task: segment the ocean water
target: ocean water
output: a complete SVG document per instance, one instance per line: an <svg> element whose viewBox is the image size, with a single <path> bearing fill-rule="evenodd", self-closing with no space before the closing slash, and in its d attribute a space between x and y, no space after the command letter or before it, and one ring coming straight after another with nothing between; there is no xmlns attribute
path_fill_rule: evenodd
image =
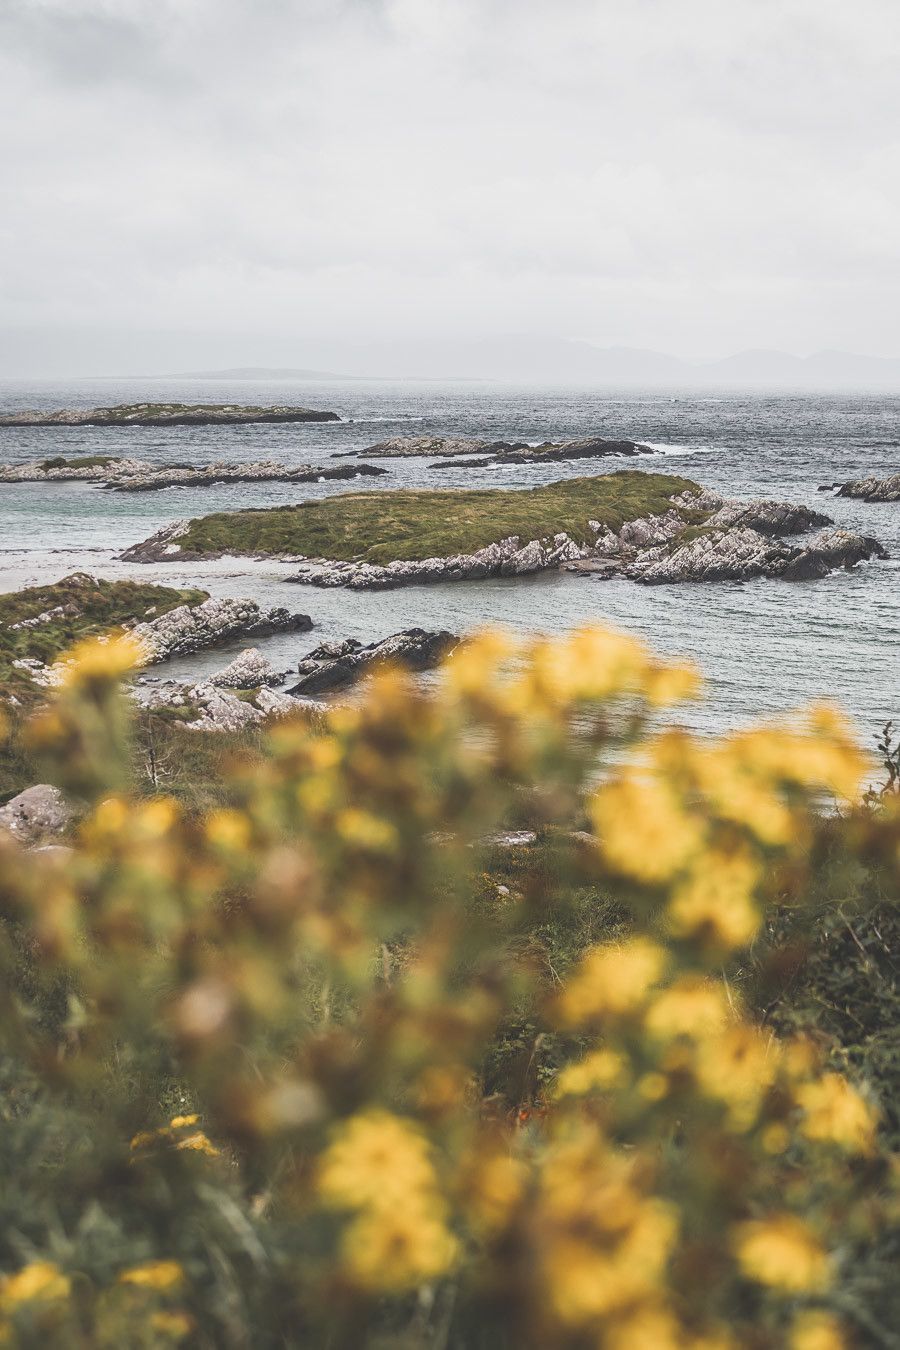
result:
<svg viewBox="0 0 900 1350"><path fill-rule="evenodd" d="M636 462L638 468L679 473L736 498L771 497L818 506L838 523L880 537L892 558L811 583L768 581L651 587L561 574L361 593L296 586L289 564L228 558L200 564L124 565L115 554L173 520L216 511L281 504L349 490L350 483L246 484L134 494L111 494L85 484L0 485L0 591L53 581L78 568L105 577L138 576L286 606L312 615L315 632L272 638L258 645L285 672L325 637L371 640L413 625L470 631L486 623L554 634L587 622L608 624L640 636L662 652L695 660L706 679L706 698L686 713L688 723L705 732L735 727L772 715L789 715L813 699L825 697L843 704L868 742L888 718L900 719L900 504L870 504L835 498L817 488L852 477L900 472L900 397L875 395L710 394L516 387L489 383L283 382L105 380L64 383L0 382L0 409L80 407L139 401L294 403L337 411L341 423L209 428L0 428L0 462L87 452L135 456L154 462L272 459L327 465L335 453L399 434L455 434L538 442L596 434L651 443L657 453ZM357 485L374 491L400 486L513 488L635 465L625 460L432 471L427 458L380 461L390 474ZM165 673L184 677L221 666L229 655L221 651L171 663Z"/></svg>

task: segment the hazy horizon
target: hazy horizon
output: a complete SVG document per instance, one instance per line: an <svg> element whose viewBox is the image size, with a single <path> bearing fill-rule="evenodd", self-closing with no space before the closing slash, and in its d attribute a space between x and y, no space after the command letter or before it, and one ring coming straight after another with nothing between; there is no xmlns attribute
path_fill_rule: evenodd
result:
<svg viewBox="0 0 900 1350"><path fill-rule="evenodd" d="M756 348L806 355L827 350L900 360L895 315L900 308L896 223L900 209L900 83L896 76L900 8L891 0L733 0L677 0L253 0L6 0L0 11L0 171L10 190L0 225L0 377L126 376L253 365L418 377L425 354L434 353L433 375L480 377L498 361L459 370L455 353L509 343L504 369L515 369L515 343L640 349L670 359L714 363Z"/></svg>

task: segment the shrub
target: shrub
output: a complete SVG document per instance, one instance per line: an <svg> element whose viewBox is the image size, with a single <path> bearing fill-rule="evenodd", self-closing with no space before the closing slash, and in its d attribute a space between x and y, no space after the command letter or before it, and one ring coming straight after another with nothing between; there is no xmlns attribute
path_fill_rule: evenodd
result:
<svg viewBox="0 0 900 1350"><path fill-rule="evenodd" d="M653 726L654 713L695 693L693 672L658 661L628 638L591 630L515 652L493 633L459 648L433 688L395 670L376 674L354 706L335 707L321 725L278 723L260 754L233 766L216 806L187 814L171 796L139 799L127 793L130 726L116 687L133 657L126 642L82 646L61 691L28 730L31 748L88 807L65 859L2 847L2 1139L0 1335L13 1345L429 1347L637 1350L740 1346L825 1350L882 1333L870 1278L892 1214L891 1170L870 1085L835 1073L824 1038L776 1033L751 1008L767 977L773 915L804 912L830 875L896 887L900 819L893 801L856 805L867 762L833 709L813 707L803 729L770 726L709 742ZM512 827L532 832L512 853L500 837ZM840 815L822 816L824 796L840 803Z"/></svg>

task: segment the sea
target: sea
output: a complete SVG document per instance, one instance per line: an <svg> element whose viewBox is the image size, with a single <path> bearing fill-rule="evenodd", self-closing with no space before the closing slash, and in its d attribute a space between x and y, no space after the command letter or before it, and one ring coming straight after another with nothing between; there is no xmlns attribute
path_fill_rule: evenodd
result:
<svg viewBox="0 0 900 1350"><path fill-rule="evenodd" d="M270 460L327 466L336 454L396 435L444 434L538 442L596 435L640 441L654 448L650 458L431 470L429 458L380 460L389 475L352 482L236 484L119 495L87 484L0 484L0 592L51 582L79 569L104 578L135 577L283 606L311 615L315 630L257 642L278 670L290 671L311 647L326 639L374 640L415 625L467 633L488 625L555 635L585 624L601 624L636 635L662 654L692 660L705 677L704 697L680 716L700 733L717 733L773 718L793 720L813 699L837 702L853 717L859 737L870 746L887 720L900 721L900 504L873 504L840 498L820 488L851 478L900 472L900 395L657 391L516 386L486 382L276 381L106 379L63 382L0 381L0 410L73 408L139 402L286 403L336 411L339 423L189 428L0 428L0 463L90 453L131 456L157 463ZM816 581L685 584L650 587L561 573L360 593L293 585L291 564L231 557L201 563L123 564L116 555L167 523L216 511L279 505L362 488L373 492L398 487L525 488L566 477L613 472L624 467L678 473L736 499L772 498L807 504L829 513L836 523L880 538L891 557ZM191 679L225 664L231 652L221 650L169 663L165 675Z"/></svg>

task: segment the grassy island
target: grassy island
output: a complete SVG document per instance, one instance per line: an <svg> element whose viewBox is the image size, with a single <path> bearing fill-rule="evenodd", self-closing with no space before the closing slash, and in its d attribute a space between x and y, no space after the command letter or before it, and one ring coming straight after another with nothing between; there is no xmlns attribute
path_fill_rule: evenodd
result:
<svg viewBox="0 0 900 1350"><path fill-rule="evenodd" d="M84 638L104 633L128 621L151 619L182 604L195 604L207 598L206 592L125 581L111 582L76 573L56 583L0 595L0 686L18 675L12 664L15 660L34 659L49 664L74 643Z"/></svg>
<svg viewBox="0 0 900 1350"><path fill-rule="evenodd" d="M469 553L515 534L524 540L541 539L563 531L582 544L591 536L588 520L596 520L615 530L627 521L668 510L672 496L698 487L691 480L671 475L624 471L612 474L565 480L525 490L404 490L342 494L285 507L216 513L193 520L178 541L182 549L198 554L235 553L294 554L344 561L360 560L382 566L394 560L407 561Z"/></svg>

